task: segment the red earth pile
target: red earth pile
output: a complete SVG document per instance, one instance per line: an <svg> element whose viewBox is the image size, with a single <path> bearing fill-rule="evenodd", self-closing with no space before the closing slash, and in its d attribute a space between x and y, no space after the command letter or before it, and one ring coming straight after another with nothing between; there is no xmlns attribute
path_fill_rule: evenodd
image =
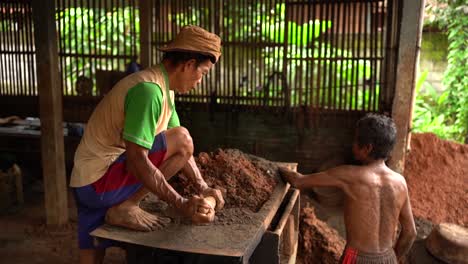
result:
<svg viewBox="0 0 468 264"><path fill-rule="evenodd" d="M454 223L464 226L468 226L468 204L467 200L468 194L468 145L453 142L440 139L436 135L429 133L412 134L411 141L411 149L409 154L406 159L404 175L407 180L411 203L414 215L431 221L435 223L447 222Z"/></svg>
<svg viewBox="0 0 468 264"><path fill-rule="evenodd" d="M338 234L336 230L332 228L327 224L316 217L314 209L309 207L307 207L302 209L301 216L301 223L300 228L301 234L300 238L302 241L300 242L302 259L305 264L319 263L326 264L334 264L338 263L345 246L345 240Z"/></svg>
<svg viewBox="0 0 468 264"><path fill-rule="evenodd" d="M202 152L195 158L197 164L204 179L209 186L220 189L223 193L225 201L225 208L249 208L256 213L269 198L276 185L277 181L272 172L274 170L264 170L265 164L258 164L258 160L252 161L250 157L238 150L223 150L219 149L213 153L209 153ZM190 181L180 175L171 183L175 189L185 196L197 193Z"/></svg>

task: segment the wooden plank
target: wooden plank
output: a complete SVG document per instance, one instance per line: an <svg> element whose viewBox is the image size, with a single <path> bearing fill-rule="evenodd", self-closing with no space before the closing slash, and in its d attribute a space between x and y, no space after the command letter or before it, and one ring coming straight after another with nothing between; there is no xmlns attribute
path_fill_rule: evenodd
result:
<svg viewBox="0 0 468 264"><path fill-rule="evenodd" d="M286 256L290 256L292 255L294 251L294 247L296 243L295 234L296 233L294 215L290 214L284 230L282 246L283 248L283 252Z"/></svg>
<svg viewBox="0 0 468 264"><path fill-rule="evenodd" d="M300 204L299 191L296 189L290 188L286 197L283 201L281 206L276 215L275 218L279 218L276 224L274 220L269 229L264 234L260 243L256 248L255 251L250 259L250 263L254 264L259 263L268 263L275 264L295 262L295 251L297 247L299 220L299 210Z"/></svg>
<svg viewBox="0 0 468 264"><path fill-rule="evenodd" d="M401 174L404 170L405 156L409 141L409 137L412 114L412 107L414 102L415 92L415 79L417 66L419 58L420 45L422 29L422 22L424 6L424 1L403 0L401 8L402 14L400 21L398 59L396 77L395 93L393 102L392 115L398 130L396 144L391 156L390 167Z"/></svg>
<svg viewBox="0 0 468 264"><path fill-rule="evenodd" d="M140 19L140 62L143 68L149 67L151 63L151 43L152 21L152 5L150 0L140 0L140 7L139 11Z"/></svg>
<svg viewBox="0 0 468 264"><path fill-rule="evenodd" d="M213 224L205 225L195 225L180 223L177 219L163 229L150 232L140 232L112 226L108 225L104 225L93 231L91 235L97 237L110 239L133 244L141 245L153 248L173 250L184 252L234 257L239 257L247 261L259 243L264 233L270 224L273 218L289 188L289 184L279 182L270 198L257 213L252 213L250 216L252 221L244 224L220 225Z"/></svg>
<svg viewBox="0 0 468 264"><path fill-rule="evenodd" d="M30 116L34 117L38 115L39 109L39 98L36 96L30 96L8 95L3 95L3 93L0 97L0 116L4 117L6 116L15 115L24 117L25 116Z"/></svg>
<svg viewBox="0 0 468 264"><path fill-rule="evenodd" d="M68 220L64 151L64 144L62 116L62 95L59 78L58 62L57 37L55 26L55 0L46 0L44 1L32 1L33 9L34 29L34 33L36 49L36 62L38 82L40 119L41 119L41 149L44 179L45 197L46 220L48 225L58 225L65 224Z"/></svg>

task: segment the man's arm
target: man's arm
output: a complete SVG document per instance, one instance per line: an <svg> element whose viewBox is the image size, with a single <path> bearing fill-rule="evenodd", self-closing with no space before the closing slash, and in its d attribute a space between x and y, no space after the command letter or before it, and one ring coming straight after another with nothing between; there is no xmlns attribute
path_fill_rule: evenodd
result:
<svg viewBox="0 0 468 264"><path fill-rule="evenodd" d="M148 150L132 142L125 140L127 160L127 168L129 172L142 182L147 189L163 200L171 204L188 216L193 216L198 209L198 206L209 208L209 205L204 203L202 199L190 203L188 199L184 198L179 194L169 185L164 176L159 169L154 166L148 158Z"/></svg>
<svg viewBox="0 0 468 264"><path fill-rule="evenodd" d="M223 208L225 202L222 195L220 191L216 189L210 188L203 179L194 159L192 155L188 161L181 170L184 175L192 181L199 192L205 196L211 196L215 198L216 202L216 210L219 210ZM174 105L172 114L168 124L168 129L180 126L179 118L176 110Z"/></svg>
<svg viewBox="0 0 468 264"><path fill-rule="evenodd" d="M200 172L193 157L193 156L189 158L188 162L184 165L182 169L182 173L193 182L197 190L201 192L205 190L208 186L202 177Z"/></svg>
<svg viewBox="0 0 468 264"><path fill-rule="evenodd" d="M203 179L194 159L192 155L182 169L182 173L194 183L198 191L205 196L213 196L216 200L216 210L219 210L223 208L225 202L222 195L221 191L209 187Z"/></svg>
<svg viewBox="0 0 468 264"><path fill-rule="evenodd" d="M410 204L410 200L406 186L405 185L406 200L400 213L399 217L399 221L401 225L401 231L399 237L395 246L395 252L399 261L402 261L403 259L409 251L416 237L416 230L413 216Z"/></svg>
<svg viewBox="0 0 468 264"><path fill-rule="evenodd" d="M127 165L127 170L143 183L144 187L159 197L172 205L182 211L182 213L192 218L192 220L198 221L201 216L200 222L205 222L200 214L195 214L199 207L210 208L209 204L205 203L203 199L196 196L186 199L179 195L167 182L165 177L159 169L154 166L148 158L148 151L152 146L157 125L161 112L163 100L161 87L153 83L143 82L136 85L128 91L125 100L125 121L122 136L126 143ZM174 111L171 117L171 125L179 126L177 115Z"/></svg>

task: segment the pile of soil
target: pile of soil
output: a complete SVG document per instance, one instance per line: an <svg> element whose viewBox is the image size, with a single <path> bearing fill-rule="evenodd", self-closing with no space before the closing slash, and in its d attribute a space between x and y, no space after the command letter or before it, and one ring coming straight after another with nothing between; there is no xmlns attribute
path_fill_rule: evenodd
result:
<svg viewBox="0 0 468 264"><path fill-rule="evenodd" d="M312 263L333 264L338 263L345 246L345 240L340 236L336 230L332 228L326 223L318 219L315 214L314 209L310 207L302 208L301 214L300 235L300 244L301 258L304 264Z"/></svg>
<svg viewBox="0 0 468 264"><path fill-rule="evenodd" d="M468 226L468 204L466 200L468 196L468 145L462 144L440 139L435 135L431 133L424 133L420 134L412 134L411 141L411 149L409 154L406 159L404 175L407 180L411 203L414 216L429 220L434 223L439 223L444 222L455 223L464 226Z"/></svg>
<svg viewBox="0 0 468 264"><path fill-rule="evenodd" d="M201 152L195 159L198 167L205 181L210 187L219 189L223 192L223 196L225 200L225 208L247 208L256 213L269 198L279 179L278 169L273 163L259 158L255 158L236 149L219 149L214 152L210 153ZM192 195L197 193L191 181L180 175L171 181L171 185L180 193L184 196Z"/></svg>

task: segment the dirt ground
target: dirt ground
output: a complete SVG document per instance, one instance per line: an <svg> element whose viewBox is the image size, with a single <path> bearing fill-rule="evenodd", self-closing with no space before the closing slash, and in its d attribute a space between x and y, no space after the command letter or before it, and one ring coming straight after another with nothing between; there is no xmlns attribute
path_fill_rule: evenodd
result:
<svg viewBox="0 0 468 264"><path fill-rule="evenodd" d="M63 227L57 228L46 227L45 222L45 217L43 193L26 189L25 204L22 208L12 208L7 215L0 215L0 263L30 264L28 263L78 263L78 250L76 230L76 209L74 205L73 197L69 194L69 207L70 223ZM105 263L125 263L125 254L123 250L119 248L112 248L108 250L105 259Z"/></svg>

